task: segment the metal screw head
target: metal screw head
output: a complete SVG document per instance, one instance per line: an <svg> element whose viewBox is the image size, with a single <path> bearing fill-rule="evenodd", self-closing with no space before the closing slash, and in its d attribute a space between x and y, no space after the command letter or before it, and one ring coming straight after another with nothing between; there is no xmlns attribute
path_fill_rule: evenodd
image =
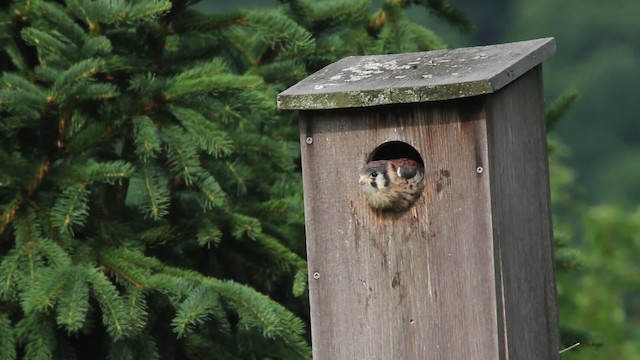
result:
<svg viewBox="0 0 640 360"><path fill-rule="evenodd" d="M479 174L483 173L484 170L482 166L478 166L476 169L476 172Z"/></svg>
<svg viewBox="0 0 640 360"><path fill-rule="evenodd" d="M311 137L307 137L305 140L308 145L309 143L309 145L313 143L313 138Z"/></svg>
<svg viewBox="0 0 640 360"><path fill-rule="evenodd" d="M320 277L320 273L318 272L314 272L313 274L313 278L315 279L319 279Z"/></svg>

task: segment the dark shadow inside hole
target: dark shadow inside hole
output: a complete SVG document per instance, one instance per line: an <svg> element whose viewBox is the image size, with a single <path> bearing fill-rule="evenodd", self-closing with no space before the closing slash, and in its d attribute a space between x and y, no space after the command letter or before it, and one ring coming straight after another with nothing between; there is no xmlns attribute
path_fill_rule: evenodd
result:
<svg viewBox="0 0 640 360"><path fill-rule="evenodd" d="M390 141L380 145L373 150L366 161L369 162L375 160L384 160L404 158L412 159L420 164L424 167L424 162L420 154L413 146L401 141Z"/></svg>

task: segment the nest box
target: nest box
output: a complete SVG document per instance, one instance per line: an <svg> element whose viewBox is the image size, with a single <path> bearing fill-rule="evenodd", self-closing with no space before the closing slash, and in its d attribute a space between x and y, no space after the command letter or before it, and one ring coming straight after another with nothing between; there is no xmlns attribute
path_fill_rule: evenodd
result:
<svg viewBox="0 0 640 360"><path fill-rule="evenodd" d="M558 359L559 344L546 137L544 118L541 62L555 52L554 39L547 38L499 45L404 54L347 57L315 73L277 96L279 109L299 110L302 157L313 353L315 359ZM424 191L411 207L401 213L372 211L358 183L359 170L370 160L410 158L424 165Z"/></svg>

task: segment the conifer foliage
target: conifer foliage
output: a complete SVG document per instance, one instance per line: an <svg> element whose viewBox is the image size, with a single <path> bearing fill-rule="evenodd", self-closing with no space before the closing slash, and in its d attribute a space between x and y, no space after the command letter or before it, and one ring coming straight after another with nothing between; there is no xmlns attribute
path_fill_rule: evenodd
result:
<svg viewBox="0 0 640 360"><path fill-rule="evenodd" d="M445 1L387 1L375 12L367 0L309 1L283 1L274 9L207 14L192 10L193 0L34 0L11 2L0 10L0 309L0 359L95 358L126 359L169 359L310 358L308 335L303 321L306 278L300 177L296 166L298 155L297 128L292 115L275 112L275 94L317 68L346 55L421 50L445 46L432 32L407 21L403 8L421 4L464 28L469 24Z"/></svg>

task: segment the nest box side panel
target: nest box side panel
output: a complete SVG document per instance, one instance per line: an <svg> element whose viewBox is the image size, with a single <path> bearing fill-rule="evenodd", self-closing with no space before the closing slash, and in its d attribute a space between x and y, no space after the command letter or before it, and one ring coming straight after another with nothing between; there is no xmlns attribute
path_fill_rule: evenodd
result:
<svg viewBox="0 0 640 360"><path fill-rule="evenodd" d="M494 229L499 293L497 297L503 300L498 312L501 316L501 347L508 355L501 358L518 359L559 359L558 313L556 296L548 164L542 90L541 66L538 66L491 97L487 107L492 180L491 188Z"/></svg>
<svg viewBox="0 0 640 360"><path fill-rule="evenodd" d="M486 124L483 97L423 104L383 106L369 108L301 112L300 119L309 281L314 359L498 359L499 350L492 225L490 203ZM413 207L401 214L381 215L370 209L358 184L358 173L374 148L387 141L403 141L414 147L421 155L425 164L425 190Z"/></svg>

